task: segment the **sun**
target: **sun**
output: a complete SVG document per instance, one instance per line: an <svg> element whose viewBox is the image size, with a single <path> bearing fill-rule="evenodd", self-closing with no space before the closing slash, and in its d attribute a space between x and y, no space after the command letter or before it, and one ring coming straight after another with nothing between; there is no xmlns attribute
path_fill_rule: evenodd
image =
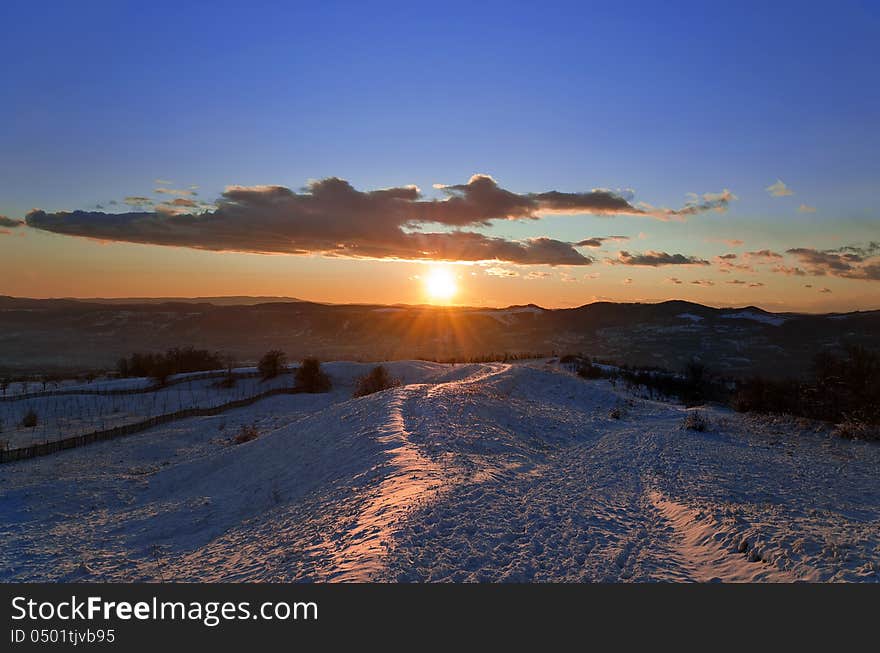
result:
<svg viewBox="0 0 880 653"><path fill-rule="evenodd" d="M428 297L434 302L447 302L453 298L457 291L457 286L455 277L449 269L441 267L432 267L425 277L425 290Z"/></svg>

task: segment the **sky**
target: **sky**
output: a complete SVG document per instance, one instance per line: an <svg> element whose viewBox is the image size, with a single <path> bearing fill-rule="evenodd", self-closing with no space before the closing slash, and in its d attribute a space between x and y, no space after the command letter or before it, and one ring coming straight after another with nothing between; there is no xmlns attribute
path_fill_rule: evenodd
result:
<svg viewBox="0 0 880 653"><path fill-rule="evenodd" d="M0 294L35 297L95 297L276 295L331 302L580 305L594 301L660 301L674 297L719 306L757 305L769 310L836 311L880 309L880 74L880 5L874 2L772 3L639 2L313 3L7 2L0 4L0 89Z"/></svg>

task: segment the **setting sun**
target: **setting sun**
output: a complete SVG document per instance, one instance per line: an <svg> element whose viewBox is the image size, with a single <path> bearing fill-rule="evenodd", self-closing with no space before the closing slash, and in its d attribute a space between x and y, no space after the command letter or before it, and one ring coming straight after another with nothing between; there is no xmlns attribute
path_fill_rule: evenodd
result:
<svg viewBox="0 0 880 653"><path fill-rule="evenodd" d="M445 302L450 300L457 292L457 286L455 278L452 272L446 268L436 267L431 269L425 278L425 289L428 296L433 302Z"/></svg>

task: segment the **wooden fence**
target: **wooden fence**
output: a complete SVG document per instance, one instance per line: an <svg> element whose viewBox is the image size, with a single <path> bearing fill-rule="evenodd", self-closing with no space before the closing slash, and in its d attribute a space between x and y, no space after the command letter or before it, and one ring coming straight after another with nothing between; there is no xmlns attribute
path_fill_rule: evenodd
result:
<svg viewBox="0 0 880 653"><path fill-rule="evenodd" d="M228 402L214 407L181 409L181 410L153 417L143 421L52 441L8 450L0 450L0 464L44 456L68 449L108 440L143 431L168 422L191 417L212 416L228 410L247 406L267 397L283 394L296 394L297 390L290 387L270 389L253 396Z"/></svg>
<svg viewBox="0 0 880 653"><path fill-rule="evenodd" d="M57 396L72 395L88 395L109 396L142 394L155 392L174 385L213 378L222 379L228 376L227 371L211 371L203 373L169 380L163 385L154 384L140 388L102 389L67 389L63 388L25 393L9 394L0 396L0 402L8 402ZM233 377L237 379L254 378L261 377L260 372L234 372ZM281 371L281 375L292 373L292 369Z"/></svg>

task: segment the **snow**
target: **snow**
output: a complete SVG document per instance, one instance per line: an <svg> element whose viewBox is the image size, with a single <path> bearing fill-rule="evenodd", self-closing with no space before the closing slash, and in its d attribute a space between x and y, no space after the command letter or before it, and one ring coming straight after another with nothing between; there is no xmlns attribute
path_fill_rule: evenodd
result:
<svg viewBox="0 0 880 653"><path fill-rule="evenodd" d="M778 316L759 313L751 311L742 311L735 313L723 314L720 318L727 319L744 319L774 326L781 326L786 320L786 318Z"/></svg>
<svg viewBox="0 0 880 653"><path fill-rule="evenodd" d="M730 581L880 581L880 488L876 483L880 446L840 440L807 423L739 415L721 408L703 407L712 424L705 433L682 430L684 407L632 397L606 380L587 381L546 362L447 365L418 361L399 361L385 364L404 385L359 399L351 399L354 381L373 365L350 362L324 364L335 385L331 393L280 395L215 416L180 420L138 434L30 460L0 465L0 581ZM255 425L261 437L236 446L231 439L242 425ZM205 397L221 390L198 386Z"/></svg>
<svg viewBox="0 0 880 653"><path fill-rule="evenodd" d="M689 313L683 313L676 316L679 318L689 320L692 322L698 322L703 321L703 317L701 316Z"/></svg>

